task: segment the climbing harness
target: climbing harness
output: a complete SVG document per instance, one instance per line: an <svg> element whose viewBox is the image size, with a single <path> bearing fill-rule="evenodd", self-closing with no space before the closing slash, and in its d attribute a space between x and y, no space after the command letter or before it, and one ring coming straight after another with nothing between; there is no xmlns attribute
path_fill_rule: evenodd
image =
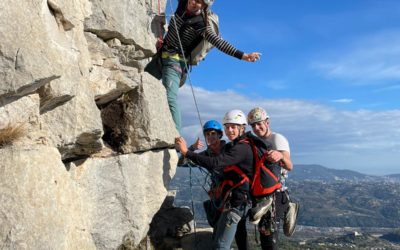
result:
<svg viewBox="0 0 400 250"><path fill-rule="evenodd" d="M198 118L200 125L201 128L203 124L201 117L197 101L194 91L194 90L191 78L188 65L181 40L179 33L178 31L177 33L177 35L180 48L182 54L185 67L185 71L187 72L187 79L190 85L191 90L196 110ZM192 172L191 167L189 164L190 170L190 183L191 201L194 220L195 222L195 217L194 204L192 190ZM194 234L195 246L197 250L197 232L196 223L194 223ZM173 10L171 0L170 3L170 8L172 14ZM177 31L179 30L178 29L176 22L173 22Z"/></svg>

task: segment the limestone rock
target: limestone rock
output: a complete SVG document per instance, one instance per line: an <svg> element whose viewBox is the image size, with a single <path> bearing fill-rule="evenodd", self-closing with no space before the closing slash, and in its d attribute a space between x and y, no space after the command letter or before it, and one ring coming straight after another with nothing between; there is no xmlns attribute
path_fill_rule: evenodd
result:
<svg viewBox="0 0 400 250"><path fill-rule="evenodd" d="M0 47L0 86L0 105L3 105L20 97L33 92L45 84L55 79L60 77L61 73L59 69L54 68L49 62L48 58L55 58L58 50L48 42L53 37L45 30L52 27L55 21L51 14L49 8L43 8L42 1L23 1L16 3L10 0L5 0L0 3L0 36L2 40ZM38 15L43 18L35 18ZM30 42L35 40L35 44Z"/></svg>
<svg viewBox="0 0 400 250"><path fill-rule="evenodd" d="M155 53L156 48L155 45L160 33L160 24L158 20L155 16L159 14L158 9L164 10L166 1L164 0L157 1L149 0L123 0L111 1L91 0L92 4L92 10L93 14L85 20L85 30L93 33L100 37L106 41L117 37L122 43L129 45L135 45L146 54L149 56ZM145 36L142 34L149 34Z"/></svg>
<svg viewBox="0 0 400 250"><path fill-rule="evenodd" d="M90 14L89 2L84 0L66 1L49 1L37 0L16 2L9 0L0 2L0 36L2 40L0 47L0 83L0 105L14 100L20 97L34 92L41 87L57 78L69 83L70 87L74 89L74 83L80 83L80 73L87 71L90 62L83 33L83 26L82 21L86 15ZM65 92L69 93L67 84Z"/></svg>
<svg viewBox="0 0 400 250"><path fill-rule="evenodd" d="M106 158L95 158L89 159L78 165L73 172L73 177L88 196L88 201L91 205L89 212L90 220L94 223L90 232L95 240L97 249L116 249L122 245L132 244L130 247L136 247L146 235L152 218L160 207L167 193L167 188L176 170L177 156L175 150L164 150L156 152L148 152L140 154L132 154Z"/></svg>
<svg viewBox="0 0 400 250"><path fill-rule="evenodd" d="M90 3L86 0L82 1L78 0L68 1L52 0L48 0L47 5L53 18L57 23L47 30L49 34L53 39L51 42L56 44L58 49L58 58L50 58L54 67L61 70L60 78L43 86L40 92L42 98L41 103L41 113L43 113L65 103L74 97L82 89L82 85L87 85L91 61L86 40L83 31L83 19L90 15Z"/></svg>
<svg viewBox="0 0 400 250"><path fill-rule="evenodd" d="M124 66L119 61L119 60L113 51L114 49L109 47L107 43L90 33L86 32L88 43L93 65L90 70L89 79L91 88L94 94L97 105L102 105L112 101L118 98L123 94L137 87L141 82L141 77L136 68ZM111 45L118 43L119 39L113 39Z"/></svg>
<svg viewBox="0 0 400 250"><path fill-rule="evenodd" d="M96 249L90 233L90 225L88 219L83 213L87 210L78 187L71 179L62 162L60 155L55 148L43 146L29 147L8 147L0 149L0 245L2 249L58 249Z"/></svg>
<svg viewBox="0 0 400 250"><path fill-rule="evenodd" d="M73 158L79 156L83 156L92 154L102 149L103 145L101 138L103 134L103 128L99 110L96 106L93 100L93 96L88 89L88 85L82 85L81 91L71 100L63 105L57 108L47 112L41 116L42 128L46 131L48 141L53 145L59 149L63 159Z"/></svg>
<svg viewBox="0 0 400 250"><path fill-rule="evenodd" d="M39 140L44 137L44 134L41 134L39 126L39 113L40 99L38 94L34 94L18 99L20 100L15 101L0 108L0 129L2 129L9 125L14 126L22 125L26 131L26 136L30 138L31 141L35 141ZM29 143L29 140L24 140L25 144Z"/></svg>
<svg viewBox="0 0 400 250"><path fill-rule="evenodd" d="M141 151L157 148L173 147L174 143L174 138L179 135L174 125L167 103L165 89L161 83L147 73L143 73L142 84L102 110L102 117L106 130L107 142L119 151L126 153Z"/></svg>
<svg viewBox="0 0 400 250"><path fill-rule="evenodd" d="M90 14L90 2L83 0L65 1L51 0L47 1L39 0L14 2L6 0L1 2L0 35L2 42L0 49L0 63L2 71L0 73L0 104L5 105L33 92L38 92L41 98L40 103L40 113L44 114L41 121L50 142L62 151L63 158L78 155L83 155L98 151L103 146L100 140L102 133L102 126L101 119L88 85L89 70L91 61L83 31L83 19Z"/></svg>
<svg viewBox="0 0 400 250"><path fill-rule="evenodd" d="M159 9L164 10L166 0L119 0L113 1L91 0L40 0L20 1L2 0L0 6L0 129L10 124L26 124L26 135L18 142L0 146L0 249L111 249L136 247L147 235L150 222L166 196L168 184L174 173L177 160L176 151L171 148L178 133L175 129L167 103L165 90L161 83L143 71L143 65L155 51L155 45L162 29L163 16L158 16ZM104 149L107 143L114 147Z"/></svg>

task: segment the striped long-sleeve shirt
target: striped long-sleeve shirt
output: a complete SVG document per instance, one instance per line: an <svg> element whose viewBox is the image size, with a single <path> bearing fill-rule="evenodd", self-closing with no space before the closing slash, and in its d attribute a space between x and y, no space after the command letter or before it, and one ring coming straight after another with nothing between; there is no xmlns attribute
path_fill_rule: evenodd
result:
<svg viewBox="0 0 400 250"><path fill-rule="evenodd" d="M200 22L194 20L199 18L197 16L189 15L183 11L179 11L179 6L178 9L174 16L171 18L167 33L164 40L164 45L163 50L173 54L177 53L178 54L182 55L180 46L179 41L180 38L185 56L187 56L199 41L204 38L213 45L221 51L231 56L241 59L244 53L236 48L232 45L220 37L214 32L210 26L206 26L204 21ZM178 31L179 31L179 37L178 39Z"/></svg>

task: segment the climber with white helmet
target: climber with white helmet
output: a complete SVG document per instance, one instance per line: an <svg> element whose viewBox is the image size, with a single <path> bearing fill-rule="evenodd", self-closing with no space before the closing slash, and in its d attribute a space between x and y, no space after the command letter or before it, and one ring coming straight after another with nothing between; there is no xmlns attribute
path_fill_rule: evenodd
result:
<svg viewBox="0 0 400 250"><path fill-rule="evenodd" d="M251 126L254 133L272 146L272 150L268 151L268 155L267 160L272 162L279 163L281 168L277 175L283 187L274 192L271 196L260 199L253 199L253 206L249 212L250 221L254 224L258 224L260 234L261 246L263 250L270 249L277 249L279 227L281 219L283 219L283 227L285 236L291 236L294 231L299 207L298 203L291 202L287 189L284 182L287 175L287 171L293 170L293 164L291 160L289 142L283 135L272 131L270 127L269 115L263 108L257 107L248 112L248 122Z"/></svg>
<svg viewBox="0 0 400 250"><path fill-rule="evenodd" d="M253 171L253 154L252 149L247 143L243 143L242 139L246 137L245 129L247 124L247 120L245 114L239 110L231 110L224 115L223 122L225 133L229 141L218 156L208 156L199 154L188 150L185 141L182 137L175 138L175 143L178 150L187 158L197 164L206 168L211 171L214 169L223 169L223 179L218 189L213 193L219 201L217 205L221 213L215 227L215 232L212 249L229 249L235 237L236 230L241 231L236 236L236 242L244 243L240 249L248 249L247 242L246 221L246 217L250 201L249 199L250 181Z"/></svg>
<svg viewBox="0 0 400 250"><path fill-rule="evenodd" d="M197 65L198 61L192 62L193 57L192 52L196 50L205 41L209 44L202 58L204 58L205 54L214 46L226 54L248 62L254 62L260 59L261 54L257 52L247 54L237 49L229 43L221 38L218 33L218 17L209 10L214 1L212 0L179 0L177 8L170 21L167 33L158 54L161 59L161 63L149 63L145 70L157 78L161 80L167 92L167 98L171 114L177 129L180 133L181 125L181 115L177 99L179 87L184 83L189 65Z"/></svg>
<svg viewBox="0 0 400 250"><path fill-rule="evenodd" d="M223 151L226 144L226 140L222 140L223 132L222 125L218 121L214 120L208 120L203 126L203 133L206 140L207 149L199 153L200 155L213 156L217 156ZM221 214L216 205L217 201L210 197L211 198L203 202L203 204L209 225L213 228L213 239L216 234L216 224ZM246 228L245 225L246 221L244 220L238 224L238 228L235 235L236 244L239 250L244 250L248 249ZM223 174L223 167L219 168L205 168L209 171L211 183L210 184L210 190L214 189L217 186L222 182ZM197 140L187 149L190 151L195 151L202 148L204 144L198 137ZM178 166L186 166L191 163L182 155L179 160Z"/></svg>

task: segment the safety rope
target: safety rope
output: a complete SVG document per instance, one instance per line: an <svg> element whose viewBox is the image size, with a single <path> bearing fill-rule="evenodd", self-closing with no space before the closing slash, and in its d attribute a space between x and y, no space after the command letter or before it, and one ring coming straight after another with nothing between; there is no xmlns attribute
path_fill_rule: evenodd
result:
<svg viewBox="0 0 400 250"><path fill-rule="evenodd" d="M186 73L187 71L187 78L189 82L191 89L192 94L195 106L197 113L198 118L200 125L201 128L203 123L202 121L198 105L196 96L195 95L193 86L189 70L188 64L186 58L186 56L184 52L183 47L179 33L179 31L175 20L174 22L175 28L177 32L178 42L179 42L180 48L184 62ZM170 1L170 8L172 14L174 11L172 5L171 0ZM172 16L174 16L173 14Z"/></svg>
<svg viewBox="0 0 400 250"><path fill-rule="evenodd" d="M199 123L201 128L202 128L203 124L199 109L199 107L195 93L192 81L188 64L179 33L179 31L175 20L174 22L175 28L177 32L177 35L180 48L183 59L184 60L185 70L187 74L187 80L189 83L196 110ZM190 169L189 173L190 177L190 186L191 204L193 213L194 221L194 235L195 249L197 249L197 230L195 220L196 222L196 217L194 203L192 188L192 177L193 179L192 168L193 167L190 163L188 164ZM172 0L170 0L169 3L171 13L171 17L175 16L174 15L174 10L172 4ZM204 184L207 182L207 177L210 175L207 175ZM207 192L203 184L202 188ZM204 134L203 135L206 143L206 139ZM201 168L199 168L200 170L201 172Z"/></svg>
<svg viewBox="0 0 400 250"><path fill-rule="evenodd" d="M182 53L182 56L184 60L185 69L187 74L187 78L189 81L193 98L195 105L200 125L201 128L202 126L202 121L198 106L197 100L195 95L193 86L185 54L183 48L183 47L176 22L175 20L174 22L175 28L177 32L178 41L180 46L180 49ZM192 168L191 164L189 164L190 172L189 170L190 181L190 185L191 203L194 221L193 230L194 228L194 239L195 249L197 249L197 229L195 221L196 221L196 215L194 206L194 202L192 188ZM170 10L172 14L174 11L172 5L172 1L170 0Z"/></svg>
<svg viewBox="0 0 400 250"><path fill-rule="evenodd" d="M197 249L197 236L196 219L196 215L195 211L193 195L192 188L192 166L189 162L189 169L190 183L190 187L191 205L193 214L193 218L194 224L193 222L194 235L194 239L195 249Z"/></svg>

